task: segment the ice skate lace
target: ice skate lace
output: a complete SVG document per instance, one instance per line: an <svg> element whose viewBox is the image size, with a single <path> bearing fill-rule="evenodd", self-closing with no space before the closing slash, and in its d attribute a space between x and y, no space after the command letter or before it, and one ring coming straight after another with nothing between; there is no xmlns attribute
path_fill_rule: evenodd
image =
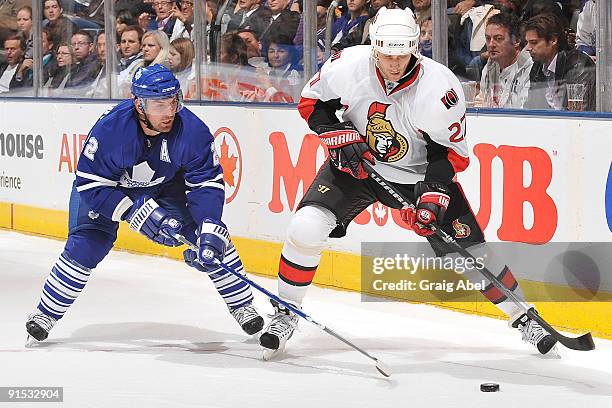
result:
<svg viewBox="0 0 612 408"><path fill-rule="evenodd" d="M548 334L536 321L530 320L526 324L518 326L520 331L521 331L523 340L535 346Z"/></svg>
<svg viewBox="0 0 612 408"><path fill-rule="evenodd" d="M253 305L246 305L230 311L231 313L238 322L241 325L259 316L259 315Z"/></svg>
<svg viewBox="0 0 612 408"><path fill-rule="evenodd" d="M42 313L34 313L29 316L29 320L34 322L36 323L48 333L51 330L54 325L56 321L57 320L53 318L46 315Z"/></svg>
<svg viewBox="0 0 612 408"><path fill-rule="evenodd" d="M295 329L297 325L297 316L293 315L288 315L282 312L281 312L274 315L267 332L278 337L280 339L284 338L291 335Z"/></svg>

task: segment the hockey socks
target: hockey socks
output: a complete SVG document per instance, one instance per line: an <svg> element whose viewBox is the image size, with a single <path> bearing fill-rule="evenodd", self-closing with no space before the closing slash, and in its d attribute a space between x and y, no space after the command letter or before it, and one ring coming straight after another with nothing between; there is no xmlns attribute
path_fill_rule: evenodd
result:
<svg viewBox="0 0 612 408"><path fill-rule="evenodd" d="M227 305L229 309L236 309L252 302L253 296L249 285L230 273L220 268L217 268L207 273L219 293ZM231 245L224 256L223 263L231 268L235 271L243 275L245 274L243 265L234 246Z"/></svg>
<svg viewBox="0 0 612 408"><path fill-rule="evenodd" d="M57 320L61 319L69 308L74 302L85 286L91 274L91 270L80 265L62 253L45 282L43 288L38 308L43 313Z"/></svg>

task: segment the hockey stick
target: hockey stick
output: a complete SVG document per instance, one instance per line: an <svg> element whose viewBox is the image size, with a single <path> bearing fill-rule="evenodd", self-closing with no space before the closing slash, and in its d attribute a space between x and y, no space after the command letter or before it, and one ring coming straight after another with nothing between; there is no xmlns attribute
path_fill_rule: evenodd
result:
<svg viewBox="0 0 612 408"><path fill-rule="evenodd" d="M484 266L478 271L508 298L521 307L528 317L537 322L555 339L565 346L571 349L585 351L593 350L595 346L590 332L576 338L565 336L557 331L541 317L539 316L534 307L522 300L513 292L500 282L498 278ZM367 162L363 160L363 165L370 177L390 194L404 207L410 207L414 208L414 204L395 189ZM457 252L465 258L475 260L475 257L468 251L459 245L455 239L436 225L429 225L434 234L444 241L453 252Z"/></svg>
<svg viewBox="0 0 612 408"><path fill-rule="evenodd" d="M328 327L316 321L310 316L282 299L248 278L237 272L222 262L215 260L215 263L223 270L233 275L274 301L282 305L293 313L304 319L330 335L334 337L375 362L375 367L380 373L386 377L390 377L392 373L391 369L380 360L354 344ZM198 247L189 241L182 235L176 234L174 238L190 247L194 251L198 252Z"/></svg>

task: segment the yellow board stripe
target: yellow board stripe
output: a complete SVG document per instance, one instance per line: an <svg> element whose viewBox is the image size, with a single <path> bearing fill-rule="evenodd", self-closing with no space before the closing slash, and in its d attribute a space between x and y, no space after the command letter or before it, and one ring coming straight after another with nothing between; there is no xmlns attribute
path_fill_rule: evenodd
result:
<svg viewBox="0 0 612 408"><path fill-rule="evenodd" d="M565 302L538 302L537 307L550 323L561 329L576 332L591 331L594 336L612 339L612 301L584 301L585 295L569 287L526 280L521 280L520 284L526 294L533 293L548 293L554 299L578 300ZM68 212L0 202L0 228L11 229L18 231L57 238L67 238ZM332 251L325 251L315 277L314 283L322 286L351 291L361 291L360 259L358 255ZM276 277L279 255L282 247L281 243L258 240L240 237L232 237L247 271L261 275ZM182 260L182 249L165 247L153 243L130 229L125 223L121 223L115 248L137 253L163 256ZM433 305L462 312L498 318L506 317L477 291L470 298L460 302L427 302Z"/></svg>

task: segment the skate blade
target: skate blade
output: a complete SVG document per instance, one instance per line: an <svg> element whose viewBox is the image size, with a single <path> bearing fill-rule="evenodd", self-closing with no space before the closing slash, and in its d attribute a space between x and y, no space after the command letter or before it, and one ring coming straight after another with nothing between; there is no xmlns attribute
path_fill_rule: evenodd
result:
<svg viewBox="0 0 612 408"><path fill-rule="evenodd" d="M25 348L33 348L37 347L38 344L40 344L40 342L30 335L28 333L25 343Z"/></svg>
<svg viewBox="0 0 612 408"><path fill-rule="evenodd" d="M262 355L263 360L265 361L269 361L274 359L283 353L284 348L274 349L270 349L264 348Z"/></svg>

